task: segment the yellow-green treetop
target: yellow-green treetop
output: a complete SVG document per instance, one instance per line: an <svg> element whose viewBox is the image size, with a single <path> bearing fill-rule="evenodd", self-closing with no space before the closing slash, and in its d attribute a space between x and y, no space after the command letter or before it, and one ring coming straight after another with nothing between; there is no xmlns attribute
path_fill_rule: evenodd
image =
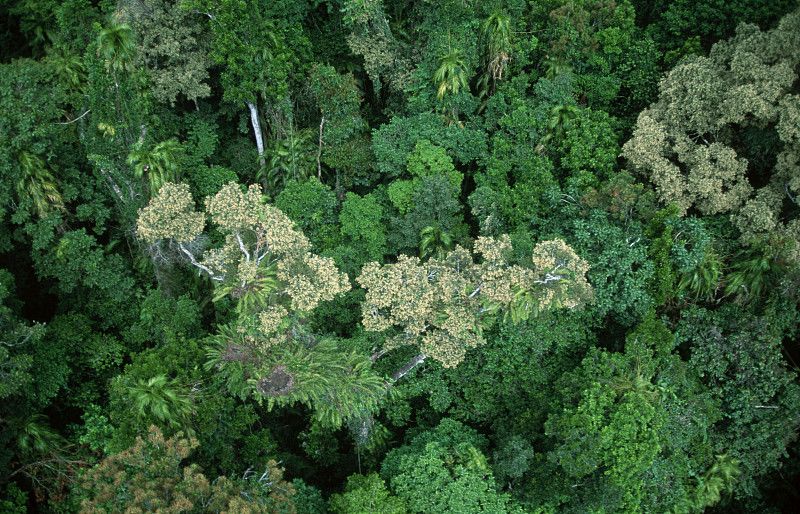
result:
<svg viewBox="0 0 800 514"><path fill-rule="evenodd" d="M318 304L350 289L350 284L346 275L338 271L332 259L311 254L309 241L283 212L265 202L260 185L251 185L245 192L238 184L231 182L223 187L216 195L205 200L205 212L225 238L223 245L201 252L205 215L196 211L187 185L167 183L139 214L137 232L140 238L151 245L172 244L190 264L218 283L218 298L229 295L238 300L240 313L244 315L256 315L264 335L269 337L281 324L281 319L291 311L307 312L313 310Z"/></svg>
<svg viewBox="0 0 800 514"><path fill-rule="evenodd" d="M504 312L513 322L552 308L575 308L592 298L592 288L585 278L589 267L565 242L558 240L540 242L534 249L529 268L508 262L511 246L510 238L505 235L498 238L481 237L476 241L474 253L482 257L479 263L468 250L458 247L443 259L432 259L424 263L416 257L401 255L396 263L383 265L374 262L366 265L357 280L367 291L363 308L363 325L369 331L396 329L397 333L386 342L387 349L406 344L418 344L424 357L430 356L446 367L455 367L463 360L467 350L483 344L482 328L498 312Z"/></svg>

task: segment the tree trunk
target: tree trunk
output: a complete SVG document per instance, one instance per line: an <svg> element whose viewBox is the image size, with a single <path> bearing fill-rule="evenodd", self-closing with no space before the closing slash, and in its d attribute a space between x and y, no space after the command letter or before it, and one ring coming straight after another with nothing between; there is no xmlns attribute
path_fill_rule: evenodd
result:
<svg viewBox="0 0 800 514"><path fill-rule="evenodd" d="M321 121L319 128L318 152L317 155L318 178L321 182L321 159L323 140L323 133L324 125L326 120L324 116L322 116Z"/></svg>
<svg viewBox="0 0 800 514"><path fill-rule="evenodd" d="M250 112L251 123L254 131L256 142L259 159L259 163L262 168L265 166L264 146L262 133L259 120L257 106L254 102L246 102Z"/></svg>
<svg viewBox="0 0 800 514"><path fill-rule="evenodd" d="M421 363L424 362L427 356L423 354L419 354L414 356L411 360L393 374L392 379L394 382L400 379Z"/></svg>

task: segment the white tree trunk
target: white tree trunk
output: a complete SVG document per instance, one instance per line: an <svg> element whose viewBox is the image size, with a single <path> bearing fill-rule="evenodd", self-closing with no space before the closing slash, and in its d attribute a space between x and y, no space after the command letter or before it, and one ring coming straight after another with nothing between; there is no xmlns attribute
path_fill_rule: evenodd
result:
<svg viewBox="0 0 800 514"><path fill-rule="evenodd" d="M251 123L254 131L256 142L259 159L259 163L261 167L265 167L264 146L263 137L260 125L258 114L257 106L254 102L246 102L250 112Z"/></svg>
<svg viewBox="0 0 800 514"><path fill-rule="evenodd" d="M396 382L408 373L417 366L425 361L427 357L425 354L418 354L412 358L409 362L393 374L392 380Z"/></svg>
<svg viewBox="0 0 800 514"><path fill-rule="evenodd" d="M325 117L323 114L319 128L319 134L318 149L317 158L318 174L318 178L321 182L321 159L323 140L323 133L324 125L326 121Z"/></svg>

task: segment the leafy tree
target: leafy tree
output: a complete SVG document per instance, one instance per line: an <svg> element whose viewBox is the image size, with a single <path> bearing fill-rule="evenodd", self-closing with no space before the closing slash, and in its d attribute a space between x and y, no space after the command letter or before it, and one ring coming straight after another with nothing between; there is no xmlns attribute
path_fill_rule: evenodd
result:
<svg viewBox="0 0 800 514"><path fill-rule="evenodd" d="M650 287L655 271L653 262L648 259L648 248L643 242L641 227L634 223L616 224L610 221L610 217L605 213L595 210L584 219L573 219L572 226L558 231L570 235L569 240L580 254L593 264L587 274L589 282L594 285L595 299L592 307L597 315L603 317L610 314L619 322L629 327L635 325L647 312L653 304Z"/></svg>
<svg viewBox="0 0 800 514"><path fill-rule="evenodd" d="M33 381L32 368L34 358L26 351L31 342L36 343L44 334L44 327L40 325L29 326L19 319L6 303L14 290L13 278L6 270L0 270L0 331L3 335L0 344L0 398L4 399L23 392Z"/></svg>
<svg viewBox="0 0 800 514"><path fill-rule="evenodd" d="M741 474L735 491L738 497L754 493L757 478L780 464L780 460L788 442L793 439L796 426L795 418L782 416L779 411L797 412L800 407L795 371L788 369L781 357L781 338L779 324L775 317L761 317L745 314L736 305L728 305L717 311L695 308L686 311L678 328L678 338L691 344L690 364L703 379L714 397L720 402L725 421L714 431L712 441L716 448L724 447L729 456L738 461Z"/></svg>
<svg viewBox="0 0 800 514"><path fill-rule="evenodd" d="M409 118L395 117L375 131L372 141L377 170L388 178L394 178L406 171L408 159L419 141L426 139L446 149L455 164L464 165L474 162L486 151L486 135L481 131L467 127L463 128L453 125L447 125L442 117L432 113L424 113Z"/></svg>
<svg viewBox="0 0 800 514"><path fill-rule="evenodd" d="M337 171L337 191L344 185L349 185L356 174L351 147L358 142L368 128L360 112L362 99L352 74L339 74L331 65L316 65L310 69L310 86L320 112L317 160L317 174L321 180L323 162ZM345 171L344 184L340 184L339 170Z"/></svg>
<svg viewBox="0 0 800 514"><path fill-rule="evenodd" d="M355 273L366 263L372 261L381 262L387 250L387 237L384 222L384 209L373 194L361 197L354 193L347 193L339 215L340 232L345 246L338 249L339 257L346 271Z"/></svg>
<svg viewBox="0 0 800 514"><path fill-rule="evenodd" d="M336 232L337 220L336 214L337 202L335 193L327 186L314 178L307 181L301 182L290 181L286 186L275 198L275 205L297 224L298 228L307 236L316 250L323 250L331 247L338 239Z"/></svg>
<svg viewBox="0 0 800 514"><path fill-rule="evenodd" d="M262 103L274 108L276 103L284 99L288 93L288 82L295 54L305 42L300 29L270 16L273 12L269 5L259 0L227 0L221 1L193 0L186 5L208 19L212 37L210 57L223 68L220 78L222 84L224 101L235 105L244 103L248 108L261 166L265 165L265 149L258 105ZM298 47L291 47L288 38L293 38Z"/></svg>
<svg viewBox="0 0 800 514"><path fill-rule="evenodd" d="M796 40L788 35L796 33L800 14L795 12L786 16L775 30L763 32L753 25L741 25L733 39L715 44L709 57L695 57L678 64L661 84L659 101L640 114L632 139L625 144L624 153L633 167L651 179L662 202L676 202L684 212L692 207L704 214L733 213L732 218L746 241L767 238L788 240L792 248L797 247L796 219L783 217L783 199L788 195L791 200L800 191L796 187L797 166L792 154L796 153L797 131L791 128L796 117L796 88L794 70L797 64ZM738 143L737 136L755 125L775 127L779 140L768 139L761 144L773 145L770 151L777 155L771 162L759 163ZM754 176L766 177L756 183Z"/></svg>
<svg viewBox="0 0 800 514"><path fill-rule="evenodd" d="M174 106L179 96L195 103L200 99L208 97L212 91L207 83L211 64L208 54L208 35L201 24L202 18L177 2L166 2L162 0L146 0L141 2L125 4L120 13L121 17L127 21L137 36L137 61L139 66L147 69L151 85L152 96L157 100Z"/></svg>
<svg viewBox="0 0 800 514"><path fill-rule="evenodd" d="M415 512L490 512L494 513L523 512L506 494L499 493L486 458L481 451L486 442L473 430L455 421L444 419L438 426L411 439L410 443L392 451L385 458L381 472L388 480L392 489L407 505L409 510Z"/></svg>
<svg viewBox="0 0 800 514"><path fill-rule="evenodd" d="M377 473L373 473L366 476L360 475L351 475L347 481L344 493L331 495L330 506L332 512L339 514L403 514L407 512L403 501L393 495L386 489L386 485Z"/></svg>
<svg viewBox="0 0 800 514"><path fill-rule="evenodd" d="M591 107L607 108L619 93L624 78L623 74L625 57L636 48L635 41L643 36L636 34L634 10L629 1L618 2L559 0L549 0L535 5L534 25L537 29L537 35L545 52L543 58L548 78L554 78L561 74L573 75L577 87L576 96ZM657 81L658 73L650 75L649 81Z"/></svg>
<svg viewBox="0 0 800 514"><path fill-rule="evenodd" d="M168 183L140 214L138 229L139 236L152 244L165 244L175 246L202 273L217 283L215 297L218 302L229 295L237 301L238 323L222 331L215 339L213 348L209 352L208 369L216 367L222 372L231 392L242 397L251 394L269 407L299 402L314 406L319 419L335 426L364 410L374 410L385 391L384 382L371 371L369 360L353 352L339 352L304 329L302 318L319 304L349 290L350 284L347 276L338 271L332 259L311 254L309 241L281 211L263 202L260 186L251 186L245 194L236 183L227 184L215 197L206 200L206 210L227 238L221 248L208 250L202 258L195 255L196 242L204 227L204 216L194 211L188 186Z"/></svg>
<svg viewBox="0 0 800 514"><path fill-rule="evenodd" d="M400 45L395 37L387 19L383 0L345 0L341 6L343 24L349 29L350 33L347 39L347 44L352 52L363 57L365 70L371 82L376 95L380 95L382 88L382 79L387 81L393 89L401 90L406 83L410 64L400 52Z"/></svg>
<svg viewBox="0 0 800 514"><path fill-rule="evenodd" d="M27 221L29 214L43 218L52 213L63 213L66 202L59 174L61 165L68 162L61 158L61 147L66 144L74 145L74 140L59 123L64 120L64 112L69 109L67 90L56 79L52 65L46 62L20 59L10 63L2 64L0 71L0 106L4 113L4 122L0 130L0 137L5 142L0 150L0 207L5 218L6 212L13 213L16 224Z"/></svg>
<svg viewBox="0 0 800 514"><path fill-rule="evenodd" d="M452 234L451 239L459 242L467 240L467 228L464 222L462 207L459 201L459 189L453 185L453 178L460 184L461 175L456 173L450 176L442 175L431 175L412 180L410 184L412 189L410 198L408 198L408 211L403 217L393 219L391 225L393 230L390 235L394 248L401 250L413 251L422 245L423 231L429 226L448 234ZM400 194L395 194L393 200L403 202L407 200ZM390 188L389 193L394 193Z"/></svg>
<svg viewBox="0 0 800 514"><path fill-rule="evenodd" d="M767 3L748 0L733 2L721 2L717 0L705 0L698 2L688 2L683 0L668 3L654 2L650 5L637 6L637 14L640 10L652 22L649 27L649 32L666 48L675 48L680 46L686 41L694 38L706 48L718 40L731 36L739 23L753 23L765 28L777 22L781 16L790 11L794 6L793 2L781 0Z"/></svg>
<svg viewBox="0 0 800 514"><path fill-rule="evenodd" d="M71 302L73 307L83 306L88 314L97 320L99 327L127 327L132 322L138 302L134 300L138 289L127 262L122 255L115 253L100 245L96 238L83 228L63 233L48 251L39 251L35 257L36 267L41 277L57 279L55 287L64 302Z"/></svg>
<svg viewBox="0 0 800 514"><path fill-rule="evenodd" d="M552 412L546 424L546 433L558 441L547 457L569 478L560 487L567 491L575 480L582 485L569 501L582 510L634 511L643 510L673 511L699 510L718 501L723 490L731 490L737 474L732 470L720 477L714 469L718 463L706 443L714 423L720 419L718 406L711 392L703 389L687 365L672 353L673 336L661 322L650 317L628 335L624 353L613 353L595 349L589 352L580 367L558 380L563 396L555 405L569 405ZM707 473L714 476L716 495L698 491L710 484L689 478ZM552 470L545 467L537 471L543 481ZM691 402L684 401L688 392L692 398ZM723 456L723 461L737 465Z"/></svg>

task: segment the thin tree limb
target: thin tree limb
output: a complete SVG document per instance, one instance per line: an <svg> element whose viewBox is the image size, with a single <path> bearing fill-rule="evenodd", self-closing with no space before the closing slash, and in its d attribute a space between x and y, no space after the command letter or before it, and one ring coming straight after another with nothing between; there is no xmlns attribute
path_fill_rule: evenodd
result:
<svg viewBox="0 0 800 514"><path fill-rule="evenodd" d="M396 381L402 378L418 365L424 362L427 357L425 354L419 354L414 357L406 364L393 374L392 377L393 381Z"/></svg>
<svg viewBox="0 0 800 514"><path fill-rule="evenodd" d="M79 120L85 116L87 114L91 112L91 108L87 110L82 114L76 118L72 120L65 122L56 122L56 124L65 125L73 123Z"/></svg>

